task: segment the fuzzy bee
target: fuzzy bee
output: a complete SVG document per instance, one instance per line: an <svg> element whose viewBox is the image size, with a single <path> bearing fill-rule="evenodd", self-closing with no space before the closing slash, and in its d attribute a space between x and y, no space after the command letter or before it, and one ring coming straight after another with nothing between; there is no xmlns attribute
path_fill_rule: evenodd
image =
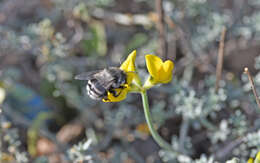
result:
<svg viewBox="0 0 260 163"><path fill-rule="evenodd" d="M124 86L123 86L126 82L126 76L125 72L118 68L114 67L110 67L102 70L88 72L75 76L75 79L80 80L86 80L87 82L86 88L88 94L92 99L97 100L106 99L107 97L108 92L112 93L115 97L119 96L121 92L116 92L115 89L118 88L124 88Z"/></svg>

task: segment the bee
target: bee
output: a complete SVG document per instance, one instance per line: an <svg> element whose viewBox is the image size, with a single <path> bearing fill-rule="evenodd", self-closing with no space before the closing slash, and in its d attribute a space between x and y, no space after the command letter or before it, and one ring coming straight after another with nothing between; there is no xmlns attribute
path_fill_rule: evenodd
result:
<svg viewBox="0 0 260 163"><path fill-rule="evenodd" d="M126 84L126 73L122 70L116 67L110 67L102 70L92 71L80 74L75 76L75 79L80 80L86 80L87 82L86 88L87 92L87 93L92 99L97 100L106 99L109 91L112 95L116 97L120 95L120 92L116 92L115 89L118 88L124 88L123 84Z"/></svg>

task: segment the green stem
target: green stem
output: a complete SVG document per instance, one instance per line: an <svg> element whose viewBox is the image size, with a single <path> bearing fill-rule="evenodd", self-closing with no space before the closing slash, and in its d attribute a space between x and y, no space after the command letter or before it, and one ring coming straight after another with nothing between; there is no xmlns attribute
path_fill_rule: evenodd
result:
<svg viewBox="0 0 260 163"><path fill-rule="evenodd" d="M173 151L172 146L164 140L162 138L157 132L155 128L153 127L152 123L151 114L149 108L148 100L146 90L144 90L141 92L143 105L144 111L145 116L147 124L149 128L151 134L154 139L159 145L160 147L165 149L166 150Z"/></svg>

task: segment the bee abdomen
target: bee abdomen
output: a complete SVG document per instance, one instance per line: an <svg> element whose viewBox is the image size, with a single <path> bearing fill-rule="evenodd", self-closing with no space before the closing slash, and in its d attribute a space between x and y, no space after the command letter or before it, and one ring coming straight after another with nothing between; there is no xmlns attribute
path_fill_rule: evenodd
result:
<svg viewBox="0 0 260 163"><path fill-rule="evenodd" d="M89 96L93 99L97 100L101 99L107 95L107 91L106 90L98 81L99 80L93 79L91 80L89 80L87 84L87 92Z"/></svg>

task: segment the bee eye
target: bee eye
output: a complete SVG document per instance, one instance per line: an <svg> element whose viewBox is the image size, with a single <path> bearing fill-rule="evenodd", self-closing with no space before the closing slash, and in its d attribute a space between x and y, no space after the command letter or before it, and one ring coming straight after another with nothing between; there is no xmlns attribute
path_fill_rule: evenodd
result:
<svg viewBox="0 0 260 163"><path fill-rule="evenodd" d="M127 83L126 82L126 76L124 74L122 75L118 78L118 83L120 83L120 85L123 84Z"/></svg>

